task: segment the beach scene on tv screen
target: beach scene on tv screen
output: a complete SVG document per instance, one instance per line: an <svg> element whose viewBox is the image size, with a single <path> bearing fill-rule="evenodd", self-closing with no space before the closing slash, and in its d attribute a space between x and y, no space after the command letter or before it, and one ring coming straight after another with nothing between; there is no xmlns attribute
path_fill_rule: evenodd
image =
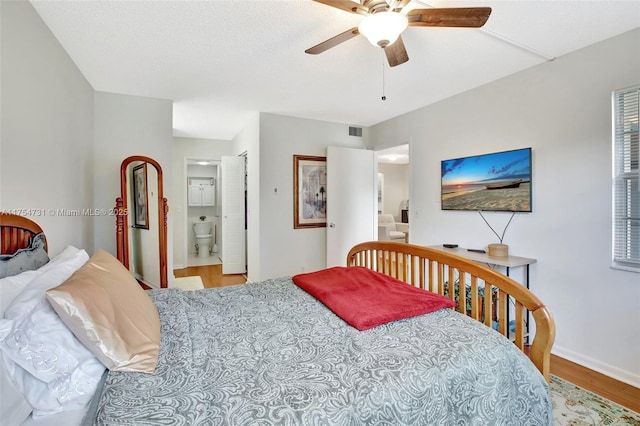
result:
<svg viewBox="0 0 640 426"><path fill-rule="evenodd" d="M442 210L472 210L531 212L531 149L523 149L468 157L442 161Z"/></svg>

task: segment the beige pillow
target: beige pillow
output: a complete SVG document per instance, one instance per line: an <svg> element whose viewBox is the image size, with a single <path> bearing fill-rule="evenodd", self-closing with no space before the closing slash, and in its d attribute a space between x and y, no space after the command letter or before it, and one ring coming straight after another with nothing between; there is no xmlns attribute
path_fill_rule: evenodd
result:
<svg viewBox="0 0 640 426"><path fill-rule="evenodd" d="M115 257L103 250L98 250L90 259L67 280L59 286L47 291L47 298L64 323L85 346L110 370L153 373L157 364L160 340L160 324L157 309L150 298L126 268Z"/></svg>

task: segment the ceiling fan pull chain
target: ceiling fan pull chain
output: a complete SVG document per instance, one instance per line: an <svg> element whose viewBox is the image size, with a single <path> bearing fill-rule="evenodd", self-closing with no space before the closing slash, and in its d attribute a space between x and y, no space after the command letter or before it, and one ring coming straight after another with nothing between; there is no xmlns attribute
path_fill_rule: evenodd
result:
<svg viewBox="0 0 640 426"><path fill-rule="evenodd" d="M380 49L382 62L381 61L382 69L382 95L381 99L382 101L386 101L385 88L385 60L384 49Z"/></svg>

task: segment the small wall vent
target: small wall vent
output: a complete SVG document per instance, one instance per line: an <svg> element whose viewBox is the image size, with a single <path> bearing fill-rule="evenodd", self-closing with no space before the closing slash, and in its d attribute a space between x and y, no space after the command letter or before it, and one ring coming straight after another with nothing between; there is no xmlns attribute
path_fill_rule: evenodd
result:
<svg viewBox="0 0 640 426"><path fill-rule="evenodd" d="M362 137L362 129L363 128L350 126L349 129L349 136L353 136Z"/></svg>

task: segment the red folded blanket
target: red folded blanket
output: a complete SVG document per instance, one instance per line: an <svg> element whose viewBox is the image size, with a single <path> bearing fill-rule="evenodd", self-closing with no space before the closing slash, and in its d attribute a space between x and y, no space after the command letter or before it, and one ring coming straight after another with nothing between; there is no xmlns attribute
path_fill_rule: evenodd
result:
<svg viewBox="0 0 640 426"><path fill-rule="evenodd" d="M393 321L420 315L438 310L445 307L453 307L456 303L448 298L429 291L414 287L396 279L363 267L333 267L315 272L297 275L293 277L294 283L321 302L346 322L359 330L366 330Z"/></svg>

